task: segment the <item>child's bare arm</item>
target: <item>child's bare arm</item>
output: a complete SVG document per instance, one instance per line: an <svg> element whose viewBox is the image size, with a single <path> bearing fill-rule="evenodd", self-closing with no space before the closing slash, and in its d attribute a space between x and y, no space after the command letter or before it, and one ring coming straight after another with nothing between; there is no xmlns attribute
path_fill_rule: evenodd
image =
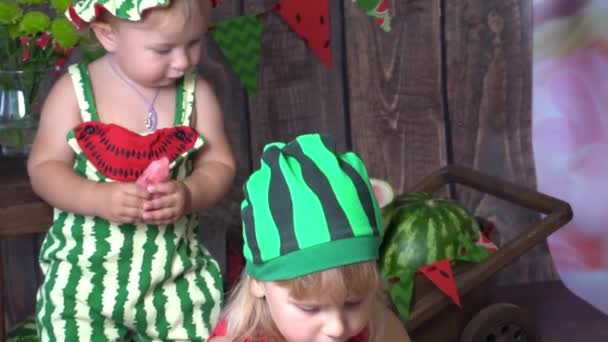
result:
<svg viewBox="0 0 608 342"><path fill-rule="evenodd" d="M40 197L53 206L67 211L79 213L85 215L97 215L118 222L128 222L141 217L141 199L138 204L138 198L147 196L147 192L133 184L102 184L80 177L73 171L74 153L69 146L66 140L67 133L81 121L77 101L70 77L67 73L59 79L51 90L44 105L38 129L28 161L28 172L33 189ZM133 201L133 205L124 203Z"/></svg>
<svg viewBox="0 0 608 342"><path fill-rule="evenodd" d="M196 211L208 208L218 202L230 188L234 179L236 164L234 156L225 132L222 112L216 97L213 91L208 83L200 79L197 83L195 126L197 130L205 139L205 144L193 161L193 174L184 181L191 195L191 210Z"/></svg>
<svg viewBox="0 0 608 342"><path fill-rule="evenodd" d="M85 214L93 212L92 184L74 173L72 165L75 156L66 141L66 133L80 122L77 102L69 75L65 74L55 84L48 95L43 108L37 133L28 160L28 171L34 191L42 198L51 205L65 210L79 212Z"/></svg>

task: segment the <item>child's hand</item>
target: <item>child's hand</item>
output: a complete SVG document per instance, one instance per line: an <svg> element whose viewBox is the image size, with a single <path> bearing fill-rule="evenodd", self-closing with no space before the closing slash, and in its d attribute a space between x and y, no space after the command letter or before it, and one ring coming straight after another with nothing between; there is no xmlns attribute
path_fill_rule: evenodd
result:
<svg viewBox="0 0 608 342"><path fill-rule="evenodd" d="M149 193L146 189L140 187L133 183L111 182L107 183L99 183L99 190L97 193L100 199L98 207L96 211L97 215L111 221L121 223L133 223L142 219L144 201L151 197Z"/></svg>
<svg viewBox="0 0 608 342"><path fill-rule="evenodd" d="M148 192L152 195L150 199L145 201L143 205L143 221L150 224L169 224L175 222L188 213L190 209L191 195L189 190L185 184L179 181L169 181L147 186Z"/></svg>

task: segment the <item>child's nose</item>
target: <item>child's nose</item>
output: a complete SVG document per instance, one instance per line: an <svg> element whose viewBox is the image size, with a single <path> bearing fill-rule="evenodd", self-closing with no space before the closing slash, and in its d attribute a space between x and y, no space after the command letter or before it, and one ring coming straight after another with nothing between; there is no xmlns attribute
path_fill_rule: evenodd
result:
<svg viewBox="0 0 608 342"><path fill-rule="evenodd" d="M185 51L179 51L174 55L172 63L172 67L177 70L182 71L186 70L190 65L190 59L188 55Z"/></svg>
<svg viewBox="0 0 608 342"><path fill-rule="evenodd" d="M330 313L326 318L323 329L324 334L332 338L337 339L343 338L346 332L346 323L343 315L339 312Z"/></svg>

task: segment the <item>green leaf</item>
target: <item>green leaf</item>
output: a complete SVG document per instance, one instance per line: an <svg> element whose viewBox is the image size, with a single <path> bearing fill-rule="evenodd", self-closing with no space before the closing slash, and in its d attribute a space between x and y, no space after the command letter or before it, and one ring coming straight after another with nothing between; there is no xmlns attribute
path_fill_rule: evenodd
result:
<svg viewBox="0 0 608 342"><path fill-rule="evenodd" d="M38 33L44 32L50 25L50 18L45 13L38 11L31 11L24 15L19 23L18 29L21 34L28 36L32 36Z"/></svg>
<svg viewBox="0 0 608 342"><path fill-rule="evenodd" d="M15 3L2 0L0 0L0 24L4 24L4 25L17 23L19 19L23 16L23 12L21 8Z"/></svg>
<svg viewBox="0 0 608 342"><path fill-rule="evenodd" d="M50 4L53 9L58 13L63 14L67 9L72 2L72 0L50 0Z"/></svg>
<svg viewBox="0 0 608 342"><path fill-rule="evenodd" d="M79 40L79 36L75 28L67 19L63 18L56 18L51 24L50 30L52 35L56 40L62 48L72 48L77 44Z"/></svg>

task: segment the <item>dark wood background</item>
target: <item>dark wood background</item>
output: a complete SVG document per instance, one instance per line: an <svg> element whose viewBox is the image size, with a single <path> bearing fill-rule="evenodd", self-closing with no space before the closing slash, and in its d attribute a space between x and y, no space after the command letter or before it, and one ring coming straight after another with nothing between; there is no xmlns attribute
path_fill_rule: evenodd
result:
<svg viewBox="0 0 608 342"><path fill-rule="evenodd" d="M259 155L265 143L278 140L287 141L302 133L319 132L332 134L342 149L353 148L363 157L372 176L389 180L400 193L446 163L458 163L531 187L536 185L531 140L531 94L532 0L390 0L390 6L394 16L392 33L383 32L349 0L331 0L331 8L333 68L329 71L276 15L263 17L264 33L257 97L249 97L213 42L209 39L200 68L201 72L213 85L224 110L226 127L239 162L239 169L235 186L228 196L215 208L203 214L202 235L209 248L221 258L225 252L225 240L239 237L241 186L248 174L259 166ZM41 280L37 264L38 251L42 236L6 239L0 243L4 269L9 275L4 295L7 303L7 321L9 326L34 311L36 289ZM452 195L473 212L495 222L502 242L510 240L532 221L539 219L537 214L465 188L456 187ZM543 244L536 247L498 275L498 282L504 285L557 279L547 247ZM244 14L260 13L271 8L276 0L226 0L214 11L213 22Z"/></svg>

